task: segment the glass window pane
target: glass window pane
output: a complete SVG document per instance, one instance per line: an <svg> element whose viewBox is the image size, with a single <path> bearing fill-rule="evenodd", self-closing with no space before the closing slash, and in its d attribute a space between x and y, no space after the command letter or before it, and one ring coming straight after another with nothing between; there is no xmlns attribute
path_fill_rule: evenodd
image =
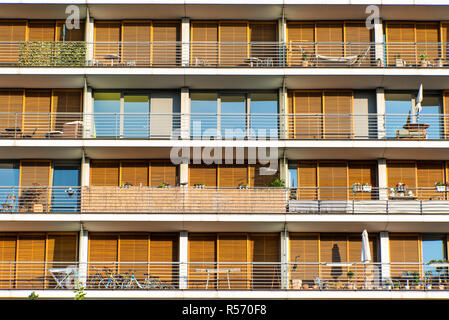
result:
<svg viewBox="0 0 449 320"><path fill-rule="evenodd" d="M80 165L68 165L54 164L53 181L52 204L52 212L74 212L78 211L79 195L80 197L78 187L80 183L79 179L80 175Z"/></svg>
<svg viewBox="0 0 449 320"><path fill-rule="evenodd" d="M246 121L245 117L246 103L246 95L222 95L221 98L221 115L220 113L221 131L222 137L231 139L236 138L243 139L246 134L246 127L245 125Z"/></svg>
<svg viewBox="0 0 449 320"><path fill-rule="evenodd" d="M391 93L385 95L386 105L386 121L385 121L387 137L392 138L396 138L397 136L398 130L402 130L407 121L408 115L412 107L412 95L408 93Z"/></svg>
<svg viewBox="0 0 449 320"><path fill-rule="evenodd" d="M191 136L198 137L217 137L217 93L191 93Z"/></svg>
<svg viewBox="0 0 449 320"><path fill-rule="evenodd" d="M120 93L108 93L96 92L94 95L94 124L95 126L93 135L99 137L97 136L106 137L114 137L119 136L120 132Z"/></svg>
<svg viewBox="0 0 449 320"><path fill-rule="evenodd" d="M441 261L439 260L445 260L445 235L423 235L422 242L422 249L423 263L428 263L433 260ZM429 276L430 272L432 276L437 276L438 274L437 270L441 269L439 268L428 266L424 266L424 270Z"/></svg>
<svg viewBox="0 0 449 320"><path fill-rule="evenodd" d="M289 187L293 188L297 188L297 168L289 168Z"/></svg>
<svg viewBox="0 0 449 320"><path fill-rule="evenodd" d="M440 98L437 96L424 96L423 98L422 107L421 111L416 118L418 123L424 123L429 125L426 131L428 139L441 139L442 135L444 120L441 113Z"/></svg>
<svg viewBox="0 0 449 320"><path fill-rule="evenodd" d="M275 93L252 93L251 96L251 102L250 106L251 114L251 137L266 137L277 138L279 125L278 120L278 95Z"/></svg>
<svg viewBox="0 0 449 320"><path fill-rule="evenodd" d="M126 138L134 137L135 138L147 138L149 134L149 99L148 95L125 95L124 100L123 132L123 136Z"/></svg>
<svg viewBox="0 0 449 320"><path fill-rule="evenodd" d="M0 209L6 212L13 212L17 211L18 196L19 194L18 190L19 182L19 162L0 162L0 203L2 206Z"/></svg>

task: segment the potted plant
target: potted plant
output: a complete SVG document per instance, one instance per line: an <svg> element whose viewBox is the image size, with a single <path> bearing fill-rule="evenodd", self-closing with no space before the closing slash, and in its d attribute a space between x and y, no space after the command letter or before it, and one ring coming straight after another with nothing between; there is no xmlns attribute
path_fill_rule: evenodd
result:
<svg viewBox="0 0 449 320"><path fill-rule="evenodd" d="M350 270L349 270L346 275L347 275L348 281L348 287L347 285L348 290L354 290L355 288L354 284L351 283L351 279L354 277L354 272L353 272Z"/></svg>
<svg viewBox="0 0 449 320"><path fill-rule="evenodd" d="M304 52L302 55L302 59L301 63L302 67L308 67L309 63L308 65L308 58L306 53Z"/></svg>
<svg viewBox="0 0 449 320"><path fill-rule="evenodd" d="M420 274L417 272L413 272L415 273L411 273L411 275L413 278L413 282L412 282L414 286L414 290L419 290L421 289L420 285L421 283Z"/></svg>
<svg viewBox="0 0 449 320"><path fill-rule="evenodd" d="M205 184L203 181L202 183L196 184L194 184L194 187L200 189L205 189Z"/></svg>
<svg viewBox="0 0 449 320"><path fill-rule="evenodd" d="M395 61L396 67L403 67L404 65L404 63L402 59L401 58L400 54L398 54L396 55L396 59Z"/></svg>
<svg viewBox="0 0 449 320"><path fill-rule="evenodd" d="M398 182L396 185L395 190L396 192L401 193L405 193L407 189L407 185L406 184L402 182Z"/></svg>
<svg viewBox="0 0 449 320"><path fill-rule="evenodd" d="M284 187L285 185L285 181L282 179L274 178L269 184L268 186L271 187Z"/></svg>
<svg viewBox="0 0 449 320"><path fill-rule="evenodd" d="M372 186L370 184L366 183L362 185L362 191L365 192L371 192L372 190Z"/></svg>
<svg viewBox="0 0 449 320"><path fill-rule="evenodd" d="M387 290L391 290L393 287L393 285L391 281L387 280L385 283L385 287Z"/></svg>
<svg viewBox="0 0 449 320"><path fill-rule="evenodd" d="M243 183L241 183L238 185L238 189L246 189L244 190L248 189L248 185Z"/></svg>
<svg viewBox="0 0 449 320"><path fill-rule="evenodd" d="M126 188L128 188L134 186L130 183L126 182L125 184L121 185L121 187Z"/></svg>
<svg viewBox="0 0 449 320"><path fill-rule="evenodd" d="M423 53L421 54L420 55L420 61L421 67L427 67L428 65L427 56L427 55Z"/></svg>
<svg viewBox="0 0 449 320"><path fill-rule="evenodd" d="M441 182L437 182L435 183L436 191L439 192L445 192L447 189L447 183Z"/></svg>
<svg viewBox="0 0 449 320"><path fill-rule="evenodd" d="M162 183L157 187L160 188L167 188L171 185L167 183L166 183Z"/></svg>
<svg viewBox="0 0 449 320"><path fill-rule="evenodd" d="M354 193L361 192L362 192L362 186L361 184L357 182L356 184L355 182L352 186L353 191Z"/></svg>

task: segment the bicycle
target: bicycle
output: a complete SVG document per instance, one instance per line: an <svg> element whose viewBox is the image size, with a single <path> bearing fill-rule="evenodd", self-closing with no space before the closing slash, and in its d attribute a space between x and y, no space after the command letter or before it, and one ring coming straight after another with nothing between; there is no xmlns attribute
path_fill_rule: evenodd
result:
<svg viewBox="0 0 449 320"><path fill-rule="evenodd" d="M122 275L118 274L115 273L106 268L105 267L105 271L107 275L107 278L103 278L99 283L99 288L112 289L116 289L121 288L124 280L124 278Z"/></svg>
<svg viewBox="0 0 449 320"><path fill-rule="evenodd" d="M134 273L131 273L131 271L129 271L125 273L125 276L129 278L125 278L124 277L121 288L124 289L138 289L136 288L142 289L144 288L135 277Z"/></svg>
<svg viewBox="0 0 449 320"><path fill-rule="evenodd" d="M161 280L160 279L160 278L155 276L151 276L151 274L143 274L147 277L146 278L143 285L145 289L175 289L175 287L169 284L167 284Z"/></svg>

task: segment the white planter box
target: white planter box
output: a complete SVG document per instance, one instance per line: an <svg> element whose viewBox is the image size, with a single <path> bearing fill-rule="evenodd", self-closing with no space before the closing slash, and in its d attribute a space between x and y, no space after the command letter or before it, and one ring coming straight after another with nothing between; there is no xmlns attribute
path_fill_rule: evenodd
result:
<svg viewBox="0 0 449 320"><path fill-rule="evenodd" d="M362 186L363 193L364 192L371 192L372 190L372 186Z"/></svg>
<svg viewBox="0 0 449 320"><path fill-rule="evenodd" d="M446 190L446 186L436 186L436 191L439 192L445 192Z"/></svg>

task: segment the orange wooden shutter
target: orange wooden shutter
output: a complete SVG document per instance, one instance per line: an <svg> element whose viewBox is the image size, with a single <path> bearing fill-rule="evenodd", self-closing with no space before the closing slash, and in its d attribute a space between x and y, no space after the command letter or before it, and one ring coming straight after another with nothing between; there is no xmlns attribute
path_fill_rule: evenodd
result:
<svg viewBox="0 0 449 320"><path fill-rule="evenodd" d="M290 242L290 263L291 279L312 280L319 275L319 267L317 263L319 262L319 235L315 234L295 234L291 233L289 236ZM312 263L310 264L302 264L304 263Z"/></svg>
<svg viewBox="0 0 449 320"><path fill-rule="evenodd" d="M350 139L352 136L352 111L353 91L324 91L324 131L326 138L345 139Z"/></svg>
<svg viewBox="0 0 449 320"><path fill-rule="evenodd" d="M343 56L343 23L334 22L330 23L326 22L318 22L316 25L316 34L317 50L317 54L327 56L338 57Z"/></svg>
<svg viewBox="0 0 449 320"><path fill-rule="evenodd" d="M118 242L118 259L120 263L118 271L122 273L127 272L133 273L139 282L145 280L145 274L149 272L148 264L147 263L149 260L149 234L120 234ZM142 262L140 263L134 263L136 262Z"/></svg>
<svg viewBox="0 0 449 320"><path fill-rule="evenodd" d="M90 181L91 186L118 186L119 182L119 161L113 160L92 160L91 163L91 183Z"/></svg>
<svg viewBox="0 0 449 320"><path fill-rule="evenodd" d="M426 60L430 61L434 63L435 59L439 58L439 45L440 33L439 31L440 27L439 23L416 23L416 43L417 41L416 50L417 58L421 60L421 55L426 55Z"/></svg>
<svg viewBox="0 0 449 320"><path fill-rule="evenodd" d="M407 184L408 187L412 188L416 187L416 161L387 161L387 167L388 187L395 187L397 183L401 182Z"/></svg>
<svg viewBox="0 0 449 320"><path fill-rule="evenodd" d="M221 187L236 187L240 184L248 184L248 165L220 165L219 170L219 181L218 185Z"/></svg>
<svg viewBox="0 0 449 320"><path fill-rule="evenodd" d="M249 258L250 262L257 262L252 267L251 277L252 281L251 286L252 289L275 289L279 288L280 280L280 269L279 264L275 263L280 261L280 238L279 234L249 234Z"/></svg>
<svg viewBox="0 0 449 320"><path fill-rule="evenodd" d="M289 131L294 133L292 138L298 139L320 139L322 136L322 93L319 91L295 91L293 99L294 103L294 107L289 125Z"/></svg>
<svg viewBox="0 0 449 320"><path fill-rule="evenodd" d="M104 276L108 276L107 268L111 272L117 272L117 266L114 262L118 262L118 234L89 233L89 252L88 256L89 266L89 275L92 276L96 274L99 274Z"/></svg>
<svg viewBox="0 0 449 320"><path fill-rule="evenodd" d="M162 280L167 282L175 287L177 279L178 281L179 267L175 262L179 261L179 238L177 234L162 234L152 233L150 243L150 260L152 263L150 269L151 274L157 276ZM159 262L156 265L155 262Z"/></svg>
<svg viewBox="0 0 449 320"><path fill-rule="evenodd" d="M77 260L77 234L48 234L47 239L47 262L50 262L53 267L57 267L52 262L71 262ZM65 267L66 263L60 266Z"/></svg>
<svg viewBox="0 0 449 320"><path fill-rule="evenodd" d="M123 22L123 62L134 62L138 65L150 65L151 57L151 21L145 22Z"/></svg>
<svg viewBox="0 0 449 320"><path fill-rule="evenodd" d="M443 60L447 60L449 57L448 42L449 44L449 23L442 23L441 26L441 40L440 38L441 44L441 48L442 52L441 57Z"/></svg>
<svg viewBox="0 0 449 320"><path fill-rule="evenodd" d="M415 36L415 23L386 23L387 55L389 65L394 64L396 59L399 58L406 61L408 64L412 64L416 63L415 45L416 41Z"/></svg>
<svg viewBox="0 0 449 320"><path fill-rule="evenodd" d="M189 186L193 186L196 184L204 184L208 187L217 187L217 167L213 165L196 165L194 164L189 166Z"/></svg>
<svg viewBox="0 0 449 320"><path fill-rule="evenodd" d="M41 234L32 235L28 234L20 234L18 240L18 248L17 261L19 262L17 266L17 280L16 287L21 289L32 288L43 288L44 284L45 252L46 248L45 247L46 239L45 235Z"/></svg>
<svg viewBox="0 0 449 320"><path fill-rule="evenodd" d="M85 35L85 23L80 21L79 25L79 29L75 29L75 28L71 29L65 28L65 39L64 36L64 26L65 22L57 22L56 27L56 40L59 41L84 41Z"/></svg>
<svg viewBox="0 0 449 320"><path fill-rule="evenodd" d="M167 23L160 22L156 23L153 23L153 64L157 65L176 66L180 59L179 52L180 54L180 48L177 42L180 38L180 27L179 23Z"/></svg>
<svg viewBox="0 0 449 320"><path fill-rule="evenodd" d="M298 162L298 188L299 188L298 192L300 199L305 200L317 200L317 193L318 193L316 188L318 187L317 182L317 162L312 160L304 160Z"/></svg>
<svg viewBox="0 0 449 320"><path fill-rule="evenodd" d="M449 91L444 91L443 94L443 105L444 123L444 138L446 138L446 140L449 136Z"/></svg>
<svg viewBox="0 0 449 320"><path fill-rule="evenodd" d="M120 185L129 184L133 186L148 186L148 169L149 171L148 161L122 161L121 164Z"/></svg>
<svg viewBox="0 0 449 320"><path fill-rule="evenodd" d="M219 263L218 268L232 269L236 269L236 271L229 274L230 286L233 289L247 289L249 284L248 281L248 268L247 261L248 257L247 238L247 234L219 234L218 239L218 261ZM227 275L221 272L218 276L218 287L228 289Z"/></svg>
<svg viewBox="0 0 449 320"><path fill-rule="evenodd" d="M21 128L22 123L23 101L23 90L9 90L0 90L0 112L5 113L0 120L0 128Z"/></svg>
<svg viewBox="0 0 449 320"><path fill-rule="evenodd" d="M207 274L203 269L214 269L217 256L217 250L216 246L217 234L189 234L189 264L189 288L206 288ZM209 279L209 284L208 288L215 288L215 283L216 274L210 274Z"/></svg>
<svg viewBox="0 0 449 320"><path fill-rule="evenodd" d="M50 169L51 161L37 161L21 160L20 185L21 187L19 201L19 212L47 212L49 207L49 193L48 186L50 186Z"/></svg>
<svg viewBox="0 0 449 320"><path fill-rule="evenodd" d="M163 183L173 186L177 185L177 166L169 161L151 161L150 164L151 186L158 186Z"/></svg>
<svg viewBox="0 0 449 320"><path fill-rule="evenodd" d="M26 21L21 21L19 22L0 22L0 42L11 42L9 43L3 43L2 46L3 53L2 54L2 62L14 64L18 62L19 50L20 47L18 42L26 40Z"/></svg>
<svg viewBox="0 0 449 320"><path fill-rule="evenodd" d="M205 64L206 65L216 65L218 61L218 22L192 22L192 36L191 34L192 42L192 64L200 66Z"/></svg>
<svg viewBox="0 0 449 320"><path fill-rule="evenodd" d="M345 55L348 56L359 55L364 54L368 49L368 52L363 60L361 65L368 66L370 65L370 58L373 51L370 51L370 43L372 40L372 34L371 29L367 29L365 22L346 22L345 25Z"/></svg>
<svg viewBox="0 0 449 320"><path fill-rule="evenodd" d="M347 235L343 234L320 234L320 262L331 263L347 262L347 252L348 248ZM347 268L339 266L323 266L321 269L321 277L328 279L339 281L339 279L346 279Z"/></svg>
<svg viewBox="0 0 449 320"><path fill-rule="evenodd" d="M422 200L431 199L441 199L441 197L444 197L444 193L437 192L435 188L435 183L439 182L443 183L445 182L444 165L444 161L417 161L417 186L425 189L417 190L418 195Z"/></svg>
<svg viewBox="0 0 449 320"><path fill-rule="evenodd" d="M81 91L69 91L55 90L53 94L53 110L56 114L53 126L54 130L64 132L64 124L69 123L75 121L81 121L82 117L80 113L82 108L82 95ZM80 132L75 133L79 134ZM81 130L81 128L78 129Z"/></svg>
<svg viewBox="0 0 449 320"><path fill-rule="evenodd" d="M349 161L348 166L348 174L349 180L348 187L350 187L356 183L364 184L368 184L372 186L372 187L376 187L377 183L377 163L369 161ZM376 191L373 190L372 192L365 192L354 194L354 198L359 199L363 199L367 200L376 198Z"/></svg>
<svg viewBox="0 0 449 320"><path fill-rule="evenodd" d="M328 162L320 161L318 170L319 182L319 188L320 199L323 200L347 199L347 163L343 161Z"/></svg>
<svg viewBox="0 0 449 320"><path fill-rule="evenodd" d="M309 60L314 57L315 53L315 23L287 23L288 50L288 65L299 65L303 59L303 55L306 55Z"/></svg>
<svg viewBox="0 0 449 320"><path fill-rule="evenodd" d="M266 187L274 180L272 179L278 178L278 176L279 170L275 172L269 170L269 165L251 164L253 165L249 165L250 179L250 181L249 185L253 187Z"/></svg>
<svg viewBox="0 0 449 320"><path fill-rule="evenodd" d="M110 54L120 56L121 27L121 22L111 22L107 23L101 22L95 22L95 59L96 59L104 63L109 63L111 62L104 58L105 56Z"/></svg>
<svg viewBox="0 0 449 320"><path fill-rule="evenodd" d="M419 235L403 234L389 234L390 251L391 273L391 277L396 277L401 276L403 272L419 272L419 265L415 264L421 261L420 246L420 240Z"/></svg>
<svg viewBox="0 0 449 320"><path fill-rule="evenodd" d="M220 64L224 66L239 66L246 65L245 60L248 56L248 29L246 23L224 22L220 24L219 29L220 51Z"/></svg>
<svg viewBox="0 0 449 320"><path fill-rule="evenodd" d="M28 40L31 41L55 41L55 23L53 22L34 22L30 21L28 25L28 33L29 31Z"/></svg>
<svg viewBox="0 0 449 320"><path fill-rule="evenodd" d="M45 187L50 185L50 161L42 161L22 160L21 165L20 184L22 187L27 186L41 186Z"/></svg>
<svg viewBox="0 0 449 320"><path fill-rule="evenodd" d="M50 114L51 110L51 90L25 90L25 110L23 128L23 132L34 137L38 137L43 138L47 132L52 131L51 128Z"/></svg>
<svg viewBox="0 0 449 320"><path fill-rule="evenodd" d="M8 289L13 288L15 277L15 270L16 266L14 262L16 261L16 255L17 235L4 235L0 235L0 288L4 289Z"/></svg>
<svg viewBox="0 0 449 320"><path fill-rule="evenodd" d="M361 234L348 234L348 262L360 263L361 259L361 253L362 243ZM362 283L365 279L365 275L367 276L371 274L373 268L368 265L365 268L361 265L356 265L348 268L348 272L350 269L354 274L352 281L358 283ZM377 236L370 233L369 238L369 244L372 262L377 262ZM346 274L342 275L346 277Z"/></svg>
<svg viewBox="0 0 449 320"><path fill-rule="evenodd" d="M277 59L278 51L278 47L275 43L277 40L278 31L276 23L250 23L250 31L251 53L251 57L257 57L265 59L270 58L274 61Z"/></svg>

